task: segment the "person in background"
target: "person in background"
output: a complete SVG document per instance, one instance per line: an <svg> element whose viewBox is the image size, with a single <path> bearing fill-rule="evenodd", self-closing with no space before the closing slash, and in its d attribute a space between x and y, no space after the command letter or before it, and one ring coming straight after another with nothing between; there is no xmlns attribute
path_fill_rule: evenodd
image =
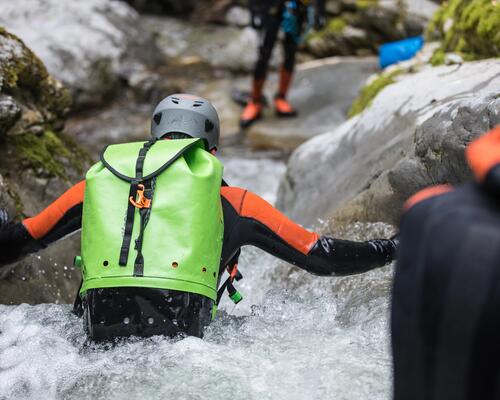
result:
<svg viewBox="0 0 500 400"><path fill-rule="evenodd" d="M472 142L466 149L466 158L475 176L474 180L458 187L443 185L425 189L408 200L400 228L400 239L392 299L392 343L394 363L394 400L435 400L439 399L476 400L500 399L500 295L500 125L487 134Z"/></svg>
<svg viewBox="0 0 500 400"><path fill-rule="evenodd" d="M240 117L240 124L242 128L246 128L261 117L263 106L263 89L272 52L279 35L280 29L284 32L283 45L284 60L279 73L279 85L274 101L274 105L277 115L283 117L294 117L297 113L286 98L293 77L297 47L300 43L305 25L312 23L315 29L321 29L325 24L325 9L324 0L250 0L253 27L261 31L261 40L258 53L258 59L254 69L250 100L249 100Z"/></svg>

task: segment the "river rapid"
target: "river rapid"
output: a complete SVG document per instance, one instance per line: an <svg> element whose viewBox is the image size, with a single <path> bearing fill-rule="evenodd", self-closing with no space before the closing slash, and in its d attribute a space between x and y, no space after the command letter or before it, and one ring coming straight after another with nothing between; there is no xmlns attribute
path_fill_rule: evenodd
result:
<svg viewBox="0 0 500 400"><path fill-rule="evenodd" d="M315 277L251 248L244 248L240 266L244 278L238 286L245 299L236 307L225 297L216 319L208 329L203 339L193 338L166 339L162 337L124 340L112 346L87 344L80 319L72 314L70 306L52 304L8 306L0 305L0 399L202 399L206 400L227 398L250 399L386 399L390 397L390 358L388 338L388 309L392 266L353 277ZM270 202L274 201L279 180L285 169L284 163L261 154L222 156L226 169L226 179L234 185L246 187L261 194ZM341 236L356 239L388 235L392 233L391 227L381 224L356 224L343 231Z"/></svg>

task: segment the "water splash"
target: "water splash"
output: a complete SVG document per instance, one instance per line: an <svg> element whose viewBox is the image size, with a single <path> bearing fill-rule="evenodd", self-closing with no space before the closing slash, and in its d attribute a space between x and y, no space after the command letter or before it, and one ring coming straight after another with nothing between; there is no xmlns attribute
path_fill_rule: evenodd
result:
<svg viewBox="0 0 500 400"><path fill-rule="evenodd" d="M245 278L238 286L246 299L236 307L225 298L216 320L207 330L205 338L168 339L159 337L121 341L112 346L87 344L80 320L72 314L70 306L53 304L8 306L0 305L0 399L116 399L131 398L158 399L162 398L211 400L236 397L240 399L386 399L390 397L390 361L388 343L388 302L392 270L390 266L353 277L334 278L316 277L281 262L255 249L245 249L240 265ZM273 201L279 179L284 170L283 162L263 159L225 159L227 179L233 184L248 187ZM391 235L392 228L383 224L355 224L343 231L341 236L357 240Z"/></svg>

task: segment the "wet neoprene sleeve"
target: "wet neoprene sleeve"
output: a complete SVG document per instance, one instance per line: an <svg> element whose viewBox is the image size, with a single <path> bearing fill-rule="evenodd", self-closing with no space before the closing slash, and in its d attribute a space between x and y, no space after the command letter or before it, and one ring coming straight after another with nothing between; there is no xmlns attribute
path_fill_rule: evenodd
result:
<svg viewBox="0 0 500 400"><path fill-rule="evenodd" d="M347 275L359 273L385 265L394 259L397 243L392 240L379 239L362 242L357 242L342 240L326 237L319 238L318 235L303 228L289 219L264 200L254 194L243 189L233 188L222 188L225 224L226 228L222 256L223 261L232 257L237 250L244 245L253 245L273 255L316 275Z"/></svg>
<svg viewBox="0 0 500 400"><path fill-rule="evenodd" d="M33 239L22 223L18 223L16 224L10 224L0 229L0 266L12 263L30 253L35 252L43 248L43 244Z"/></svg>
<svg viewBox="0 0 500 400"><path fill-rule="evenodd" d="M375 240L364 242L352 242L325 237L319 238L317 234L303 228L289 219L260 197L249 191L234 187L222 187L221 193L224 217L224 240L221 259L221 268L228 265L243 245L253 245L262 249L270 254L315 274L322 275L344 275L358 273L387 264L394 258L395 244L390 240ZM0 246L2 250L0 257L0 265L12 262L27 254L37 251L62 238L81 229L82 208L85 185L83 180L70 189L49 206L36 216L24 220L22 224L15 224L0 230Z"/></svg>

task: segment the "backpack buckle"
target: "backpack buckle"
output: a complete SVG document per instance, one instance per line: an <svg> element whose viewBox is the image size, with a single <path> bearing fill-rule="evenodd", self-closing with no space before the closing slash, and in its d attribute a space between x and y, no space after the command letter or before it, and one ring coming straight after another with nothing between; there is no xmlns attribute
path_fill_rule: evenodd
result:
<svg viewBox="0 0 500 400"><path fill-rule="evenodd" d="M137 208L141 209L145 208L147 209L151 207L151 199L147 198L144 194L145 190L145 186L143 184L139 184L138 187L136 197L138 197L137 200L132 197L134 196L130 196L129 200L132 205Z"/></svg>

